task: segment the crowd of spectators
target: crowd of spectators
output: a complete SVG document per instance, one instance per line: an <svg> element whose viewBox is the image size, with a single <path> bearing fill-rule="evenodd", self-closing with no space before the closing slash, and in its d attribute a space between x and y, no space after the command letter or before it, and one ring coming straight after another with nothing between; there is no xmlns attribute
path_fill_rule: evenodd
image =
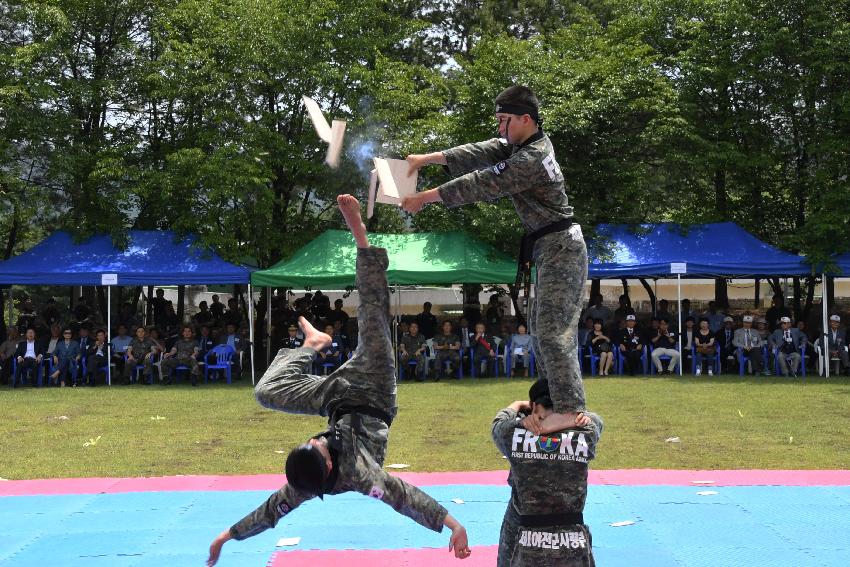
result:
<svg viewBox="0 0 850 567"><path fill-rule="evenodd" d="M41 384L51 386L93 386L107 382L107 368L111 368L111 382L152 384L156 382L171 384L178 369L185 369L192 384L197 386L204 364L215 364L217 353L211 352L219 345L229 345L232 349L230 363L231 377L238 379L243 369L242 359L248 348L246 318L235 299L229 299L226 309L217 295L212 295L212 306L202 301L197 312L188 323L181 325L171 301L164 298L164 289L158 289L151 301L153 309L153 325L145 326L131 303L121 305L113 321L113 331L108 342L104 318L81 297L66 314L51 298L37 311L29 297L24 297L18 305L19 317L12 326L0 325L0 382L16 387L25 384Z"/></svg>
<svg viewBox="0 0 850 567"><path fill-rule="evenodd" d="M778 374L795 377L804 370L803 366L820 372L824 342L819 328L812 335L804 320L794 321L791 310L786 307L781 296L775 296L764 316L754 312L745 312L737 318L722 312L712 300L702 314L693 313L689 299L682 300L682 330L679 338L679 315L671 312L667 300L660 300L655 314L646 317L642 323L624 295L620 297L618 308L613 312L604 305L602 295L595 295L583 313L577 339L586 373L592 370L603 376L618 368L621 373L633 375L654 371L659 374L677 373L680 363L684 372L711 375L718 373L740 373L742 361L746 372L757 374ZM826 341L833 372L850 375L850 357L841 314L830 315Z"/></svg>

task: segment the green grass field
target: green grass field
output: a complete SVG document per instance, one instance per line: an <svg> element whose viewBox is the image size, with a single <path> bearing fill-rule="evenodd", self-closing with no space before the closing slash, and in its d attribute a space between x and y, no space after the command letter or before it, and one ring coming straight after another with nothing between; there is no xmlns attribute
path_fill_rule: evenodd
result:
<svg viewBox="0 0 850 567"><path fill-rule="evenodd" d="M325 427L322 418L286 415L259 407L245 381L241 385L100 387L92 389L1 389L0 397L3 419L0 425L0 477L10 479L101 476L150 476L184 474L246 474L283 472L284 452ZM586 381L588 407L604 417L605 429L594 468L637 468L717 469L722 468L812 469L850 468L850 382L847 378L794 380L772 378L746 379L723 377L592 378ZM496 411L515 399L525 399L530 381L523 379L466 379L454 382L400 384L399 393L400 414L393 426L387 463L409 463L412 471L493 470L507 467L489 438L489 423ZM680 443L665 442L668 437L679 437ZM83 445L100 436L96 444Z"/></svg>

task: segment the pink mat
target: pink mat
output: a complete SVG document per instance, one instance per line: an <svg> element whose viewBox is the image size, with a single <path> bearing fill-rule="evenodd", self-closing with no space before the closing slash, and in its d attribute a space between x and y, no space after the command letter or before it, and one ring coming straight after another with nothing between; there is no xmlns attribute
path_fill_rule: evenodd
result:
<svg viewBox="0 0 850 567"><path fill-rule="evenodd" d="M286 481L284 475L266 475L232 476L181 476L142 478L78 478L6 481L0 482L0 496L115 493L161 491L209 491L276 490ZM704 481L711 481L710 485L723 486L779 485L784 486L850 486L850 470L730 470L708 471L647 469L624 469L620 470L591 470L589 480L591 484L618 485L697 485ZM490 485L505 485L508 471L484 471L480 472L406 473L397 475L416 486L459 484Z"/></svg>
<svg viewBox="0 0 850 567"><path fill-rule="evenodd" d="M493 567L497 558L498 546L483 546L481 547L472 547L472 554L464 560L457 560L446 548L434 549L367 550L297 551L275 553L269 561L268 567L315 567L319 565L343 565L347 567L432 567L436 565L456 565L460 567Z"/></svg>

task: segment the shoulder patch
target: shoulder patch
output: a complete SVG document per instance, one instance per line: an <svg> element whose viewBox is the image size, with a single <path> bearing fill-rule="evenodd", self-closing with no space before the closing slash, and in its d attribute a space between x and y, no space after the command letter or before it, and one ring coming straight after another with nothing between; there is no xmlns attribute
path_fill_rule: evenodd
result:
<svg viewBox="0 0 850 567"><path fill-rule="evenodd" d="M547 173L552 181L556 181L559 176L561 176L561 171L559 165L555 159L554 154L551 153L542 160L542 166L546 169Z"/></svg>
<svg viewBox="0 0 850 567"><path fill-rule="evenodd" d="M494 174L499 175L503 172L509 168L507 161L502 161L491 167Z"/></svg>
<svg viewBox="0 0 850 567"><path fill-rule="evenodd" d="M379 487L378 486L374 486L370 489L369 494L369 496L376 499L382 499L384 495L384 491Z"/></svg>
<svg viewBox="0 0 850 567"><path fill-rule="evenodd" d="M281 517L282 517L288 514L291 510L290 506L285 502L283 502L278 505L277 510Z"/></svg>

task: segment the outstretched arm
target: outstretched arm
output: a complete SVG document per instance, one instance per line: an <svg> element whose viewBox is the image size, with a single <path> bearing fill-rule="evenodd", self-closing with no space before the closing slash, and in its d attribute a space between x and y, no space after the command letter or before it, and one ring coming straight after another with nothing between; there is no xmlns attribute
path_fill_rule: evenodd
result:
<svg viewBox="0 0 850 567"><path fill-rule="evenodd" d="M206 566L211 567L217 563L223 546L226 542L232 539L241 540L249 538L275 526L279 520L312 496L300 492L289 485L286 485L273 494L260 506L231 527L221 533L215 538L210 546L209 555Z"/></svg>

